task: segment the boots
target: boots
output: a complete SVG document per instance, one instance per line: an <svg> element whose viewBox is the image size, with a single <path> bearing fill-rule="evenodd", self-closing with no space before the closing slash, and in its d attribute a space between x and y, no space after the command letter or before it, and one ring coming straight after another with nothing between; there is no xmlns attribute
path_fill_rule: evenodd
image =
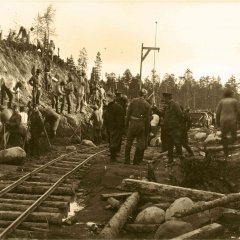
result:
<svg viewBox="0 0 240 240"><path fill-rule="evenodd" d="M134 165L138 165L143 161L144 151L145 150L141 150L137 148L136 149L134 157L133 162Z"/></svg>

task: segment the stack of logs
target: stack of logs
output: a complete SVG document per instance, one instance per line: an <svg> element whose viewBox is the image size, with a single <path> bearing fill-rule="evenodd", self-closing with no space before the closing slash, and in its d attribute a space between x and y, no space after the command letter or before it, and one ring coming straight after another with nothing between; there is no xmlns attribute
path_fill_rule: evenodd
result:
<svg viewBox="0 0 240 240"><path fill-rule="evenodd" d="M124 179L121 185L121 190L126 191L121 193L102 194L102 198L108 201L107 209L111 207L117 209L117 212L106 225L101 232L99 238L110 239L117 238L123 228L126 231L138 233L147 233L153 238L155 234L155 239L159 239L156 234L162 226L170 221L181 221L190 222L193 227L182 234L176 233L167 239L199 239L214 238L224 233L225 225L233 224L239 224L240 220L240 211L236 210L240 208L240 193L237 193L226 195L214 192L205 191L168 185L145 181L129 179ZM161 224L154 223L150 224L145 224L133 223L129 221L129 216L135 216L137 209L140 204L148 202L154 203L159 208L169 209L174 201L180 198L189 198L195 201L201 201L187 209L176 212L172 215L170 219L165 218ZM203 214L207 212L213 215L208 219L196 224L192 222L196 214ZM127 199L121 204L120 200L127 197Z"/></svg>

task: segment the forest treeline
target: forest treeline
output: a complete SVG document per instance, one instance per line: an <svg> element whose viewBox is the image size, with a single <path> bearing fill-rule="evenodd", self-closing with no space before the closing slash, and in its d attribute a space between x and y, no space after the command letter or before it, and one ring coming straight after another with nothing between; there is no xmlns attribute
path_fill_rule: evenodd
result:
<svg viewBox="0 0 240 240"><path fill-rule="evenodd" d="M224 89L229 88L234 92L236 98L239 99L238 89L239 87L239 83L233 74L224 85L223 85L220 77L203 76L198 80L194 79L193 74L190 69L187 69L182 77L177 77L173 74L165 74L161 82L158 75L153 72L151 77L147 77L147 78L143 80L142 87L148 90L150 96L154 89L156 104L159 105L161 100L161 96L163 92L169 92L173 94L173 98L186 108L187 107L194 109L207 109L215 111L217 104L223 95ZM128 68L121 76L116 77L115 73L107 74L106 75L107 82L103 82L107 91L111 91L113 92L117 90L127 95L131 99L137 97L138 91L140 88L140 75L133 76Z"/></svg>

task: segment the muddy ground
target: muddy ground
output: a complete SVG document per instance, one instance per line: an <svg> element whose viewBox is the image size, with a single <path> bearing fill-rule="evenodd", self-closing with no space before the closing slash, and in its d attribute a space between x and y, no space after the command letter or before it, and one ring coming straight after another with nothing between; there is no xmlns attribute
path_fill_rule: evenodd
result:
<svg viewBox="0 0 240 240"><path fill-rule="evenodd" d="M101 200L101 194L119 192L116 188L122 181L125 178L143 179L148 177L148 168L147 161L154 160L154 171L158 183L173 184L200 189L225 193L236 192L240 192L240 174L239 167L240 161L238 160L240 153L236 150L230 153L233 155L224 163L222 154L218 154L218 156L212 157L207 166L201 163L196 166L187 166L186 169L187 174L183 174L182 170L177 163L170 168L166 166L166 158L160 156L160 147L150 147L145 151L144 162L140 166L132 165L124 165L124 145L117 163L110 163L109 158L109 153L107 152L100 157L98 157L91 161L91 167L82 179L77 199L80 205L83 209L77 213L69 225L55 226L51 226L50 231L48 235L49 239L82 239L97 238L97 235L101 229L110 219L116 211L104 209L108 202ZM46 153L44 157L56 156L62 154L66 151L64 146L58 146L50 153ZM1 165L0 170L0 175L19 170L16 166ZM142 238L147 236L130 235L123 231L119 238ZM98 228L89 228L87 225L88 222L93 222L97 224ZM26 165L30 161L39 161L36 159L29 158L25 162ZM195 154L199 154L197 150Z"/></svg>

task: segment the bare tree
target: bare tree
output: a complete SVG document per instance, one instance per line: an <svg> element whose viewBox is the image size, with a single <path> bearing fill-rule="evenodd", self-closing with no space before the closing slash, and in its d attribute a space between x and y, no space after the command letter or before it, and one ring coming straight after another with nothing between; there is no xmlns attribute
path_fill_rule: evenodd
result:
<svg viewBox="0 0 240 240"><path fill-rule="evenodd" d="M46 9L43 14L38 13L35 19L34 20L34 29L35 39L38 39L42 41L42 42L47 41L45 42L49 43L49 38L56 35L56 30L54 26L53 27L55 15L56 13L56 9L54 9L52 5L49 5Z"/></svg>

